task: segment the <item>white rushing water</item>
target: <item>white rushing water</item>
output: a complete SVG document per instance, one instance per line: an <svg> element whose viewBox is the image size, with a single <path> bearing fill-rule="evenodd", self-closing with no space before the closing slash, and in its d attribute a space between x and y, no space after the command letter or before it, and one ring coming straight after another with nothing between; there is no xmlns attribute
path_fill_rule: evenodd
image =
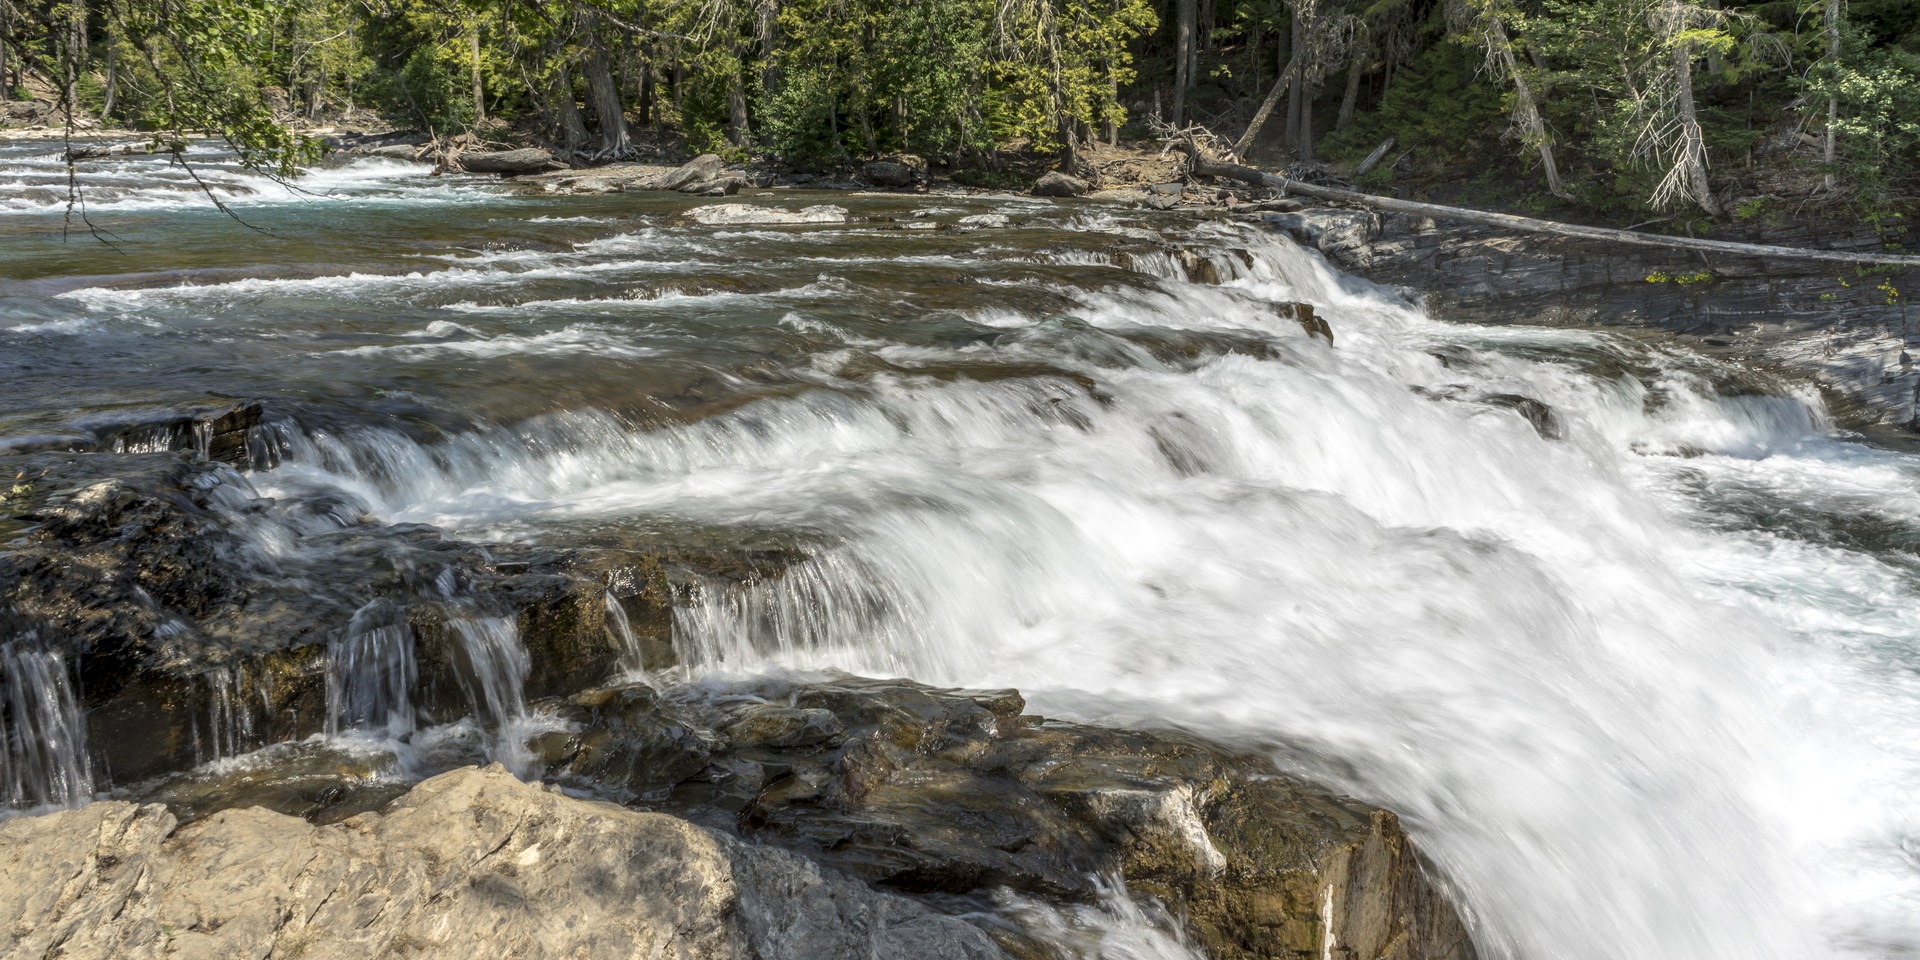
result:
<svg viewBox="0 0 1920 960"><path fill-rule="evenodd" d="M1272 751L1286 763L1398 811L1470 907L1486 955L1534 958L1791 958L1920 952L1920 675L1920 609L1912 577L1873 552L1785 537L1761 520L1733 523L1709 490L1737 487L1762 515L1784 502L1839 511L1848 497L1889 517L1918 515L1914 462L1832 440L1815 401L1717 394L1708 363L1587 332L1445 326L1280 241L1222 228L1208 238L1253 252L1217 287L1184 282L1170 265L1158 284L1054 288L1075 301L1070 319L986 309L972 317L1005 335L946 348L856 339L816 355L807 376L829 388L756 403L691 424L638 432L614 417L579 411L427 446L376 431L322 435L262 482L269 492L320 484L352 491L382 518L506 536L550 522L641 515L806 532L817 554L781 579L742 587L706 584L676 626L690 673L829 667L950 684L1020 686L1044 713L1178 725ZM1098 397L1064 379L968 380L846 373L856 349L905 367L980 358L1042 361L1092 375ZM1165 362L1117 334L1147 330L1256 335L1265 347ZM1269 304L1302 299L1316 303L1338 342L1310 338ZM1562 440L1545 437L1499 395L1527 396L1551 405Z"/></svg>

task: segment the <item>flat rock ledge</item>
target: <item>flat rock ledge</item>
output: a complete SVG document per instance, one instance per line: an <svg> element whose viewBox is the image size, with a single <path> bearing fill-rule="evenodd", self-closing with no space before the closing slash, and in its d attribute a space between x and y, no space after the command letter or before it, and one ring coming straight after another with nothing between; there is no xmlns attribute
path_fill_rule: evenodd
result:
<svg viewBox="0 0 1920 960"><path fill-rule="evenodd" d="M180 828L164 806L109 802L0 824L0 953L10 957L117 958L446 957L609 958L993 958L1004 954L981 929L776 849L756 847L674 817L570 798L519 781L497 766L456 770L424 781L386 811L323 827L258 808L231 810Z"/></svg>

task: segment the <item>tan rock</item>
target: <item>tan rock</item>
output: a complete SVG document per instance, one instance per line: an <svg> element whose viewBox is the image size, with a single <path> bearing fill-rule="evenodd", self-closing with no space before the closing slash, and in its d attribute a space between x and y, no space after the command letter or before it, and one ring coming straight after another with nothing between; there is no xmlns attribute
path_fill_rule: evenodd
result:
<svg viewBox="0 0 1920 960"><path fill-rule="evenodd" d="M754 847L673 817L569 798L523 783L497 766L457 770L425 781L386 811L323 827L256 808L227 811L179 829L165 808L113 802L0 824L0 955L24 957L101 958L319 958L348 957L679 958L709 960L875 956L986 958L1001 955L984 934L967 924L821 868L792 854Z"/></svg>

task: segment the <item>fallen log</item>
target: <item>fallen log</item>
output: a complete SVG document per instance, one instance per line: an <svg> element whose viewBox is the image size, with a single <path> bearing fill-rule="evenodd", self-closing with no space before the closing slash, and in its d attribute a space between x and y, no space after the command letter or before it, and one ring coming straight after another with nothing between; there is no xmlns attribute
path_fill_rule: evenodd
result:
<svg viewBox="0 0 1920 960"><path fill-rule="evenodd" d="M458 165L469 172L513 174L539 172L566 166L545 151L535 148L523 148L511 150L478 152L464 152L457 155L456 160Z"/></svg>
<svg viewBox="0 0 1920 960"><path fill-rule="evenodd" d="M1789 247L1641 233L1623 229L1596 227L1380 196L1295 181L1237 164L1214 159L1183 144L1190 157L1190 171L1197 175L1229 178L1315 199L1379 210L1490 226L1510 230L1608 242L1665 247L1761 258L1811 260L1883 266L1920 267L1920 256Z"/></svg>

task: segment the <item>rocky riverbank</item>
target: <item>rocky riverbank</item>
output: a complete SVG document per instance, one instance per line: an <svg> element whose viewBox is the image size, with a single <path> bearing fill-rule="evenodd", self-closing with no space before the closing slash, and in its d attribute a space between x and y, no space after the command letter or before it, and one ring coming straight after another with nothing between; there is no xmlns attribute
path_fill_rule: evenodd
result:
<svg viewBox="0 0 1920 960"><path fill-rule="evenodd" d="M1765 260L1517 233L1396 214L1320 207L1296 212L1266 212L1258 218L1322 253L1345 271L1410 289L1436 317L1472 322L1646 328L1674 335L1698 350L1818 384L1841 424L1860 429L1920 429L1920 376L1911 355L1920 345L1920 320L1909 299L1920 292L1920 270L1870 270L1811 261ZM1732 226L1719 238L1774 245L1866 251L1882 251L1893 237L1864 224L1848 227L1786 218Z"/></svg>
<svg viewBox="0 0 1920 960"><path fill-rule="evenodd" d="M0 823L0 925L15 955L82 957L394 955L572 957L1049 957L1073 955L1032 926L1056 910L1113 897L1115 879L1176 909L1192 942L1211 957L1471 958L1475 954L1462 921L1422 864L1392 814L1310 787L1257 762L1185 739L1084 727L1025 716L1013 691L967 692L846 678L674 697L641 685L578 694L559 707L575 729L548 735L540 750L552 787L519 781L500 766L456 769L416 785L384 809L321 825L247 802L284 806L289 794L245 782L263 772L226 770L227 803L217 810L187 808L112 802ZM621 795L635 810L587 798Z"/></svg>

